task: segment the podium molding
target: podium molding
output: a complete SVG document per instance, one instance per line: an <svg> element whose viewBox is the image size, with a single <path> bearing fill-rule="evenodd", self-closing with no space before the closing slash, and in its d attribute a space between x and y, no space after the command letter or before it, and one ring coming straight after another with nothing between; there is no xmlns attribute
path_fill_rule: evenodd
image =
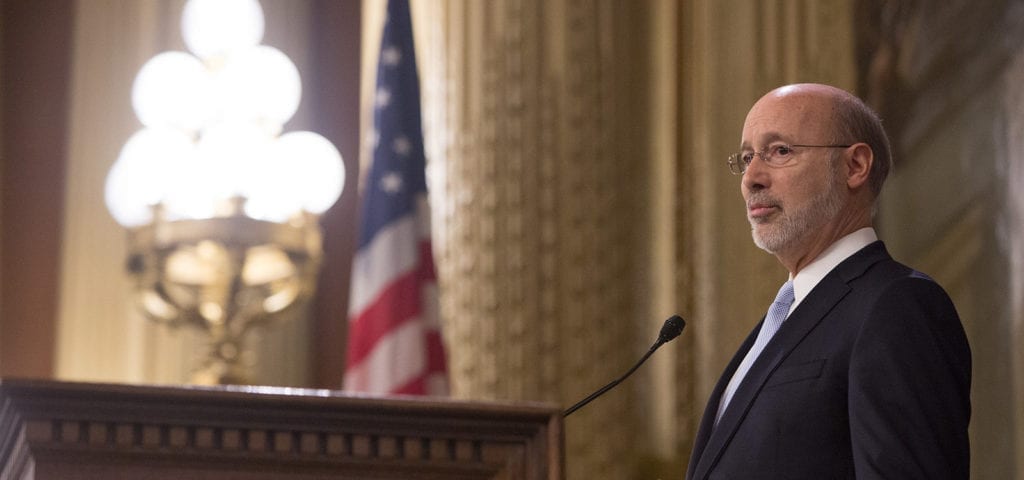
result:
<svg viewBox="0 0 1024 480"><path fill-rule="evenodd" d="M128 480L315 479L550 479L564 479L562 418L560 409L550 405L455 401L421 397L385 398L354 396L331 390L239 386L193 387L83 383L38 380L2 379L0 387L0 480L75 480L120 479Z"/></svg>

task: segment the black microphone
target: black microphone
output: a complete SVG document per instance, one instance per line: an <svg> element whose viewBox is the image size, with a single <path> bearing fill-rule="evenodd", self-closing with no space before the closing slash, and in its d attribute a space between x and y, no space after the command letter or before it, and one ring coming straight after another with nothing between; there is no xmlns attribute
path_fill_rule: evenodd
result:
<svg viewBox="0 0 1024 480"><path fill-rule="evenodd" d="M632 368L623 375L585 398L563 412L563 418L568 416L617 385L628 377L636 370L662 345L674 339L680 335L685 326L685 322L679 315L673 315L664 322L657 339L647 352Z"/></svg>

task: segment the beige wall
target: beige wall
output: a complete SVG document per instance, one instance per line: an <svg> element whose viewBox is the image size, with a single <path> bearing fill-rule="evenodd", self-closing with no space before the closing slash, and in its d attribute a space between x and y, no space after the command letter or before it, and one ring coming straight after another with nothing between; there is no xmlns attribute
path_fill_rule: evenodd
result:
<svg viewBox="0 0 1024 480"><path fill-rule="evenodd" d="M3 225L3 240L0 246L0 296L3 302L0 329L3 344L0 371L4 375L27 377L50 375L53 369L54 341L61 222L60 217L64 194L66 117L68 97L66 90L70 55L66 46L71 45L72 0L42 0L38 2L0 1L0 11L4 24L0 32L0 81L3 85L0 107L4 121L0 135L0 165L3 172L0 178L0 221Z"/></svg>

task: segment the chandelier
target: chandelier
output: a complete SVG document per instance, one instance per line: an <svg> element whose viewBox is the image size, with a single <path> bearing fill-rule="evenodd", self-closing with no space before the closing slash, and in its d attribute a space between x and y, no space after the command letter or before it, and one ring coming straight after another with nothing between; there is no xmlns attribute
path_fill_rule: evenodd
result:
<svg viewBox="0 0 1024 480"><path fill-rule="evenodd" d="M257 0L188 0L182 14L182 34L189 52L171 51L158 54L143 65L132 86L132 106L143 127L127 140L106 179L105 198L109 212L128 232L127 272L134 281L134 299L147 319L175 327L186 326L204 331L210 347L191 380L200 384L247 383L245 338L251 330L285 318L313 294L322 253L319 215L335 203L344 185L344 167L338 150L325 137L310 131L283 132L283 127L296 112L302 94L299 73L292 61L277 48L261 44L264 27L263 11Z"/></svg>

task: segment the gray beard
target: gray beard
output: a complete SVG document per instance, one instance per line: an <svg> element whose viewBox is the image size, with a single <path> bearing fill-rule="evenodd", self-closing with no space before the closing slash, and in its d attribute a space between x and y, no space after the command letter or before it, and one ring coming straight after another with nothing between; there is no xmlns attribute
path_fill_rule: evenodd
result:
<svg viewBox="0 0 1024 480"><path fill-rule="evenodd" d="M749 219L752 229L752 237L755 245L769 253L776 254L792 246L800 240L808 237L812 231L822 227L835 218L843 207L843 196L838 184L838 173L836 169L832 169L828 181L830 186L801 207L786 211L775 220L774 224L760 230L756 227L760 224L753 219Z"/></svg>

